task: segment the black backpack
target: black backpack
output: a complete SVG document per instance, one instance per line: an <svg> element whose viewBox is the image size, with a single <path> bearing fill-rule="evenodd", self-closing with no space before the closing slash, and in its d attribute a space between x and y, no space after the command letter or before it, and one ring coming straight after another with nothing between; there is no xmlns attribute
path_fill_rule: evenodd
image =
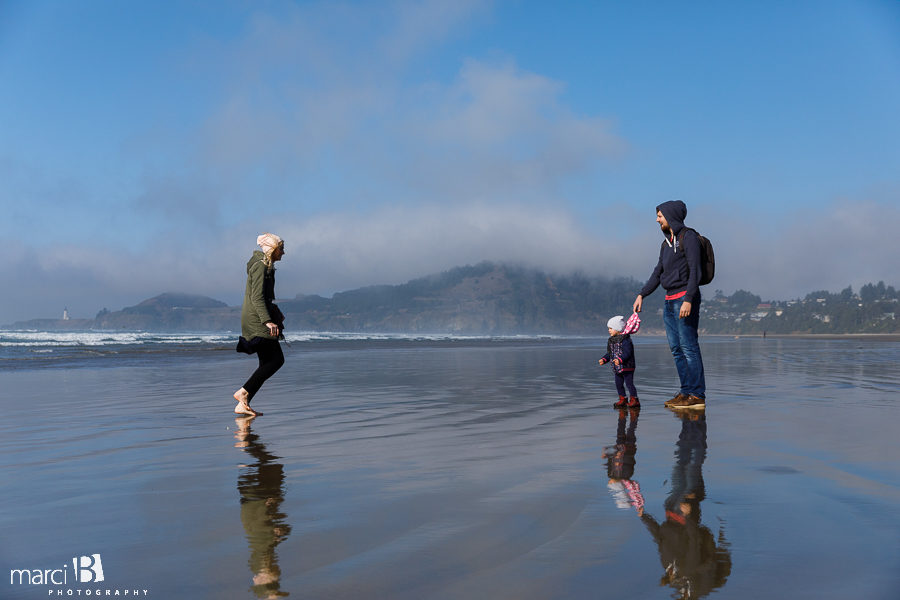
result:
<svg viewBox="0 0 900 600"><path fill-rule="evenodd" d="M709 239L693 229L685 227L680 233L679 238L679 244L683 245L683 240L684 230L690 229L696 233L699 240L701 255L700 259L701 265L701 272L699 280L699 285L704 285L708 284L713 280L715 273L715 259L713 247Z"/></svg>

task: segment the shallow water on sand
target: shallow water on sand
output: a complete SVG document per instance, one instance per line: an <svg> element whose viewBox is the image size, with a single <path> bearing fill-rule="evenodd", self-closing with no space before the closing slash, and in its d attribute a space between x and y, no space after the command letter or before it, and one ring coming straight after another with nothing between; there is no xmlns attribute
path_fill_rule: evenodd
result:
<svg viewBox="0 0 900 600"><path fill-rule="evenodd" d="M152 598L254 598L288 593L300 598L645 598L702 597L716 591L726 598L896 598L900 592L900 441L899 437L900 343L868 340L703 339L709 403L705 414L684 418L661 407L676 390L672 359L663 339L636 335L637 387L645 408L631 416L609 408L615 396L611 370L596 365L606 340L571 340L296 344L286 351L287 364L263 388L253 405L267 414L252 421L232 417L230 394L252 371L254 359L222 351L193 352L94 366L88 361L56 368L4 371L1 404L6 418L0 423L4 501L0 519L0 560L5 570L64 569L66 585L0 582L0 598L42 598L61 590L139 591ZM105 581L76 584L72 557L100 553Z"/></svg>

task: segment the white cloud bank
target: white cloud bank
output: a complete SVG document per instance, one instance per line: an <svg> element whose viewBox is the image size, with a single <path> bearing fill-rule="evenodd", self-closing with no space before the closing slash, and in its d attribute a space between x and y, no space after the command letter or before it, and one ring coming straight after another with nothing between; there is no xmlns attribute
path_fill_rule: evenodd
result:
<svg viewBox="0 0 900 600"><path fill-rule="evenodd" d="M454 206L433 204L408 208L382 207L372 211L322 214L302 221L289 216L271 220L269 228L286 239L287 256L279 266L278 291L283 298L299 293L329 293L373 284L394 283L482 260L509 261L563 273L577 270L594 275L646 277L655 263L661 237L653 221L631 239L601 233L615 229L615 223L581 223L570 211L523 205L488 205L474 203ZM167 290L206 294L234 304L240 301L244 283L244 267L260 230L251 223L204 238L175 237L160 243L149 253L131 254L113 249L49 245L34 256L21 245L11 244L10 260L0 266L0 278L19 282L0 300L0 322L60 314L65 305L77 316L91 316L101 308L118 309ZM893 227L900 217L897 204L858 202L833 206L813 215L791 215L774 230L764 224L717 217L699 207L693 224L714 241L717 255L717 279L705 291L746 289L769 299L787 299L822 289L834 291L881 280L896 287L900 282L900 268L896 263L898 244Z"/></svg>
<svg viewBox="0 0 900 600"><path fill-rule="evenodd" d="M846 199L823 205L816 211L796 211L787 208L778 215L764 215L749 221L737 213L730 219L723 216L716 227L717 279L710 287L727 290L746 289L768 299L788 299L819 290L838 291L851 284L857 291L862 284L881 281L900 288L900 238L897 234L897 224L900 220L900 197L895 196L881 201Z"/></svg>

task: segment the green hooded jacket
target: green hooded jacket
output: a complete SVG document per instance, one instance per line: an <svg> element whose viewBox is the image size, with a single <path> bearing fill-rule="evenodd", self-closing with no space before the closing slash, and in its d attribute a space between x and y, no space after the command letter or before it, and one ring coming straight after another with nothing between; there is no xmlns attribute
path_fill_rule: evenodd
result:
<svg viewBox="0 0 900 600"><path fill-rule="evenodd" d="M266 267L264 262L265 256L262 251L255 251L247 264L247 280L241 315L241 324L242 336L249 341L256 337L260 337L268 339L278 339L270 334L265 324L269 322L278 323L281 315L280 311L274 303L275 297L275 269Z"/></svg>

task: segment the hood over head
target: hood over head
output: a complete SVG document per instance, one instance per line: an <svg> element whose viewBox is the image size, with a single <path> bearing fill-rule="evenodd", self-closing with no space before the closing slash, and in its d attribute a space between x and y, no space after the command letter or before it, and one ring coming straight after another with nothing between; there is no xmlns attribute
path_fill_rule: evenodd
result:
<svg viewBox="0 0 900 600"><path fill-rule="evenodd" d="M673 234L677 235L685 226L684 223L687 213L687 208L684 202L680 200L674 200L665 202L656 207L657 211L662 213L666 220Z"/></svg>
<svg viewBox="0 0 900 600"><path fill-rule="evenodd" d="M254 250L250 258L247 263L247 267L248 271L252 265L256 263L261 262L265 263L266 256L265 253L260 250Z"/></svg>

